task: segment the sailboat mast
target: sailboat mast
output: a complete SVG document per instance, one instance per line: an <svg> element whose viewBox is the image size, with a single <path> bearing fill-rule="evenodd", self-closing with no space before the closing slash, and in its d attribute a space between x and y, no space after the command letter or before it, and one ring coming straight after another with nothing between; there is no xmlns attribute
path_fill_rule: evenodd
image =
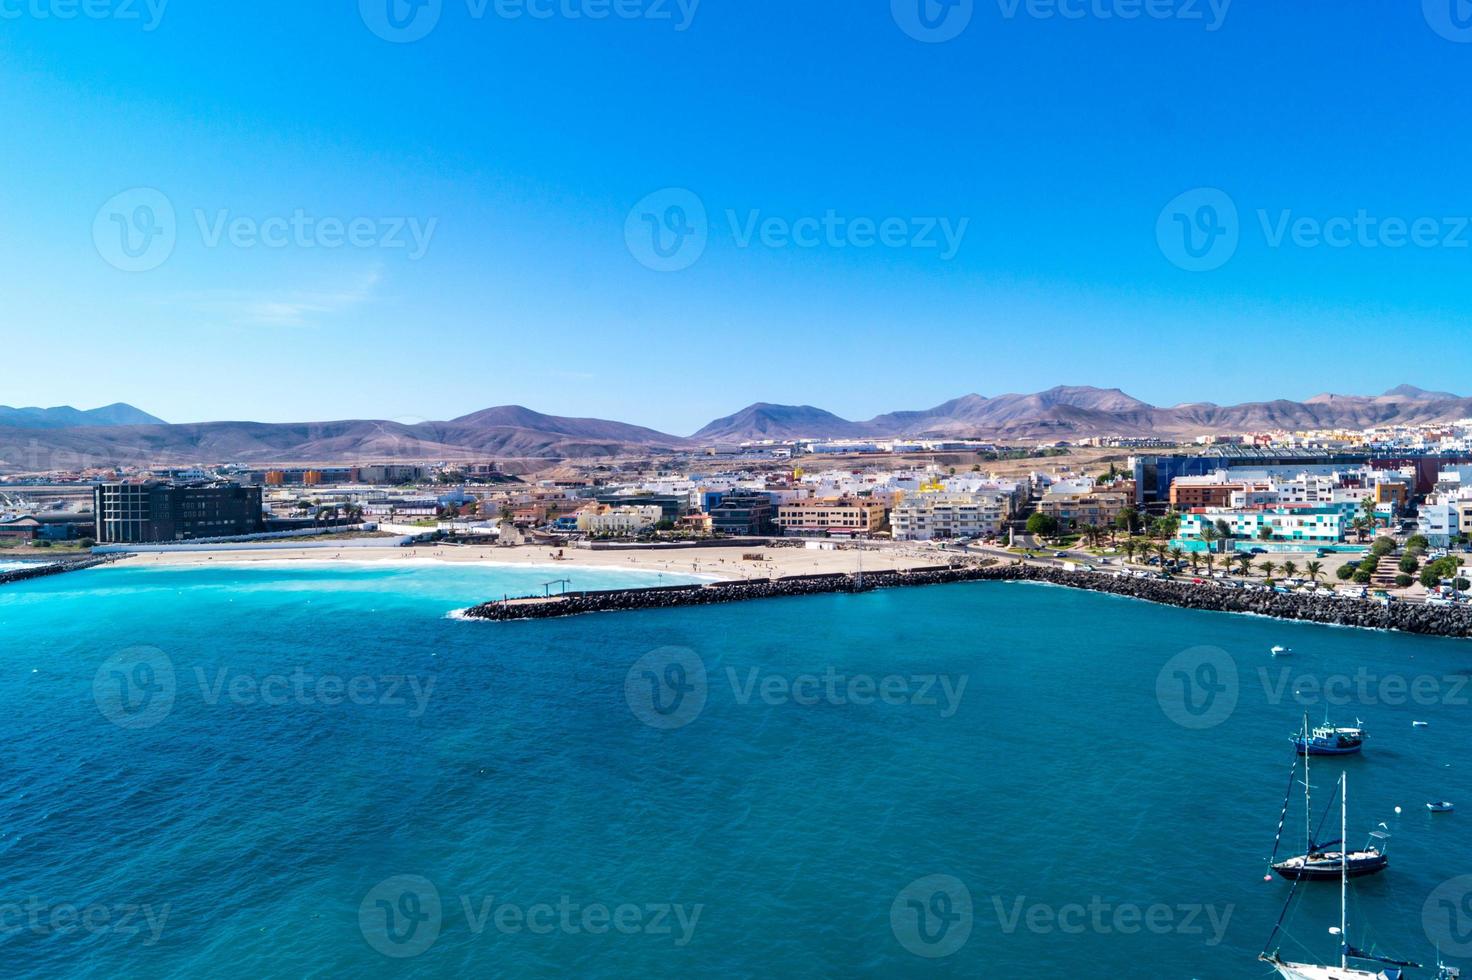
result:
<svg viewBox="0 0 1472 980"><path fill-rule="evenodd" d="M1341 861L1341 923L1340 928L1341 950L1341 969L1348 969L1347 904L1347 771L1341 774L1341 839L1340 843Z"/></svg>
<svg viewBox="0 0 1472 980"><path fill-rule="evenodd" d="M1304 767L1306 848L1305 855L1311 852L1314 846L1312 827L1312 816L1310 794L1310 771L1309 728L1306 710L1304 714L1303 749Z"/></svg>

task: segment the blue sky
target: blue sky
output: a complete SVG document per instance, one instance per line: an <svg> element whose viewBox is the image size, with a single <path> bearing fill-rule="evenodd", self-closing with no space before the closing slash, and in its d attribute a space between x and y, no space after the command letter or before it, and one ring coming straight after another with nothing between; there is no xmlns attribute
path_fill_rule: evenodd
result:
<svg viewBox="0 0 1472 980"><path fill-rule="evenodd" d="M1117 386L1157 404L1379 391L1404 381L1471 394L1472 233L1467 179L1472 34L1446 5L1182 0L979 0L949 10L929 0L459 0L417 10L401 0L263 6L93 0L93 16L71 16L80 0L6 0L0 7L1 329L12 350L43 355L6 371L0 403L91 406L125 400L170 420L441 419L515 402L551 413L619 418L683 434L755 400L815 404L850 417L1063 383ZM1231 227L1233 235L1195 239L1204 260L1182 250L1183 237ZM388 3L408 30L428 32L411 42L388 26ZM656 228L673 260L649 251Z"/></svg>

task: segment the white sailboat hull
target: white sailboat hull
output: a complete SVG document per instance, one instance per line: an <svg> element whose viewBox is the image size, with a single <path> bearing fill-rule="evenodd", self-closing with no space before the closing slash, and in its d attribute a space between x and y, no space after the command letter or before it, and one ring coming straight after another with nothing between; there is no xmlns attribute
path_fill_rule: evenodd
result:
<svg viewBox="0 0 1472 980"><path fill-rule="evenodd" d="M1330 966L1277 962L1273 964L1279 975L1290 980L1386 980L1384 972L1374 972Z"/></svg>

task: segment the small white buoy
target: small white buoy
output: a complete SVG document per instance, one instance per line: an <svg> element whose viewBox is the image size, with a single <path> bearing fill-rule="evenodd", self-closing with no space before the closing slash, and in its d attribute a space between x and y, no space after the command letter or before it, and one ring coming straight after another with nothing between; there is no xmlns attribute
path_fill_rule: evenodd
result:
<svg viewBox="0 0 1472 980"><path fill-rule="evenodd" d="M1265 874L1263 880L1265 882L1270 882L1273 880L1271 874Z"/></svg>
<svg viewBox="0 0 1472 980"><path fill-rule="evenodd" d="M1394 808L1394 812L1398 815L1402 813L1402 809L1399 805Z"/></svg>

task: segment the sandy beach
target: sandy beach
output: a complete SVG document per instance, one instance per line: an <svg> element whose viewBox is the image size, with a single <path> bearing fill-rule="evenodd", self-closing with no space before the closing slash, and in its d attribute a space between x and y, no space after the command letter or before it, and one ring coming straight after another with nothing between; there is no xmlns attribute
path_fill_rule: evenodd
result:
<svg viewBox="0 0 1472 980"><path fill-rule="evenodd" d="M853 550L826 550L786 547L754 549L742 546L600 551L569 548L560 551L544 546L504 547L464 545L414 546L410 547L281 548L242 550L195 550L172 553L140 553L120 559L128 565L192 566L292 561L339 562L346 563L423 561L566 567L624 568L731 579L758 578L859 571L860 563L865 571L891 570L944 564L947 556L924 547ZM745 558L751 553L763 556L761 561Z"/></svg>

